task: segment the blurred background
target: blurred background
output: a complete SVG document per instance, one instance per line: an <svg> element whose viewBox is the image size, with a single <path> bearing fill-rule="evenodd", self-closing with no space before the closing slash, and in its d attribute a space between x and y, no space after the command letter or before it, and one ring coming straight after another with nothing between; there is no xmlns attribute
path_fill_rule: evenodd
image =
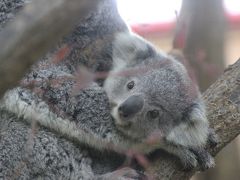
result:
<svg viewBox="0 0 240 180"><path fill-rule="evenodd" d="M119 11L124 20L128 23L130 28L136 33L152 42L159 49L169 52L173 47L183 52L186 58L189 63L194 76L200 87L201 91L206 90L223 72L228 65L232 64L240 58L240 0L150 0L117 0ZM205 172L195 175L191 180L236 180L240 179L240 136L221 151L216 158L216 167Z"/></svg>

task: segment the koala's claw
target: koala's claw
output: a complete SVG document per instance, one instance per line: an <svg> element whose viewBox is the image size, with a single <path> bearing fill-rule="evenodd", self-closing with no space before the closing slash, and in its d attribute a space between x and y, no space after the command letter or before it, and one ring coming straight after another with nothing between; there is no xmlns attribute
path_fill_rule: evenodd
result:
<svg viewBox="0 0 240 180"><path fill-rule="evenodd" d="M126 167L127 168L123 168L119 170L118 170L121 175L120 176L124 177L122 178L131 179L139 179L141 175L139 174L138 173L136 170Z"/></svg>
<svg viewBox="0 0 240 180"><path fill-rule="evenodd" d="M211 148L214 148L220 141L219 137L218 136L215 132L214 129L210 128L209 128L208 143Z"/></svg>
<svg viewBox="0 0 240 180"><path fill-rule="evenodd" d="M213 157L211 156L207 150L203 149L197 149L199 150L192 149L191 151L194 153L197 158L198 164L201 171L204 171L215 166L215 162Z"/></svg>
<svg viewBox="0 0 240 180"><path fill-rule="evenodd" d="M204 171L210 168L213 168L215 166L215 162L213 158L211 157L208 159L203 163L199 164L201 172L202 171Z"/></svg>
<svg viewBox="0 0 240 180"><path fill-rule="evenodd" d="M189 153L184 159L181 159L182 169L184 171L189 171L197 167L198 162L195 155L193 153Z"/></svg>
<svg viewBox="0 0 240 180"><path fill-rule="evenodd" d="M141 173L140 173L133 169L128 167L126 167L121 169L120 169L110 173L103 175L98 178L94 179L97 180L114 180L112 179L119 180L143 180L147 178Z"/></svg>

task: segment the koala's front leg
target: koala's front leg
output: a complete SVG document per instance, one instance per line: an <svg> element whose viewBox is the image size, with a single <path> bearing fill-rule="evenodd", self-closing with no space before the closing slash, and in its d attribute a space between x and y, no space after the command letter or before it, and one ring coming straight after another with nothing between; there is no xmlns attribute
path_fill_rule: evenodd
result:
<svg viewBox="0 0 240 180"><path fill-rule="evenodd" d="M183 170L187 170L186 171L196 168L198 164L197 158L195 154L189 149L183 146L179 146L172 144L165 144L165 147L164 145L163 149L171 154L172 154L178 157L181 163Z"/></svg>
<svg viewBox="0 0 240 180"><path fill-rule="evenodd" d="M210 155L208 151L203 148L188 148L183 146L179 146L171 144L167 144L163 149L179 158L183 168L183 170L190 170L198 167L203 171L212 167L214 167L215 163L214 162L214 158Z"/></svg>

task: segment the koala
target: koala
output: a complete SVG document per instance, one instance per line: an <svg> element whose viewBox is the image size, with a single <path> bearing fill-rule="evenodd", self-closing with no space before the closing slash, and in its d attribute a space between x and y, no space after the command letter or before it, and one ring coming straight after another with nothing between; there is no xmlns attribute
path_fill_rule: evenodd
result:
<svg viewBox="0 0 240 180"><path fill-rule="evenodd" d="M102 137L88 129L78 127L74 121L59 116L50 110L49 106L43 101L33 99L31 104L27 103L19 97L16 89L6 94L2 101L4 108L19 115L24 120L33 121L33 117L40 124L51 129L89 146L101 150L113 150L121 153L130 150L135 151L139 153L148 154L157 149L162 149L178 157L184 169L191 169L199 166L203 170L214 166L214 159L204 148L210 136L210 131L203 101L197 86L192 81L183 65L171 56L158 51L150 43L138 36L128 31L117 33L112 44L112 67L103 85L111 106L111 114L114 122L110 132L107 137ZM151 146L148 142L153 136L154 142Z"/></svg>
<svg viewBox="0 0 240 180"><path fill-rule="evenodd" d="M196 167L198 163L203 170L214 166L214 160L204 148L208 140L214 144L217 140L209 127L204 104L197 86L191 79L187 71L183 65L173 57L157 51L150 43L138 36L132 33L121 33L116 35L115 41L113 45L113 68L105 82L104 88L109 98L112 108L111 113L114 119L116 127L124 136L140 141L149 137L156 132L161 135L162 139L156 147L165 150L170 153L175 155L180 159L184 169L190 169ZM151 147L147 147L142 149L146 153L152 151Z"/></svg>

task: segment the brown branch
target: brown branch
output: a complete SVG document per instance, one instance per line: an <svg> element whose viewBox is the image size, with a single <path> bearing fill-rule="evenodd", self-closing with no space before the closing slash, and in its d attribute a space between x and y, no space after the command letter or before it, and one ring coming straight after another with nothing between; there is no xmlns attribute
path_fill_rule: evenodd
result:
<svg viewBox="0 0 240 180"><path fill-rule="evenodd" d="M215 82L220 75L223 71L225 62L224 55L225 29L226 31L225 13L222 0L204 0L198 1L186 0L182 0L182 6L179 18L177 30L175 38L179 36L184 40L184 45L182 48L185 56L194 70L195 75L201 90L204 91L214 82Z"/></svg>
<svg viewBox="0 0 240 180"><path fill-rule="evenodd" d="M26 6L20 14L16 17L14 21L5 28L0 34L0 98L6 90L13 87L18 82L33 63L42 56L65 35L71 31L75 24L79 22L90 10L96 7L100 0L43 0L38 0Z"/></svg>
<svg viewBox="0 0 240 180"><path fill-rule="evenodd" d="M203 95L204 98L208 107L208 117L212 128L213 127L220 138L220 141L217 146L213 149L209 149L212 155L216 155L219 151L236 137L240 134L240 58L235 64L226 69L224 74L211 86L208 89ZM161 157L154 161L149 170L156 178L160 180L171 179L175 180L176 179L181 180L185 179L189 179L196 171L186 172L180 171L178 166L176 162L168 157L161 156Z"/></svg>

